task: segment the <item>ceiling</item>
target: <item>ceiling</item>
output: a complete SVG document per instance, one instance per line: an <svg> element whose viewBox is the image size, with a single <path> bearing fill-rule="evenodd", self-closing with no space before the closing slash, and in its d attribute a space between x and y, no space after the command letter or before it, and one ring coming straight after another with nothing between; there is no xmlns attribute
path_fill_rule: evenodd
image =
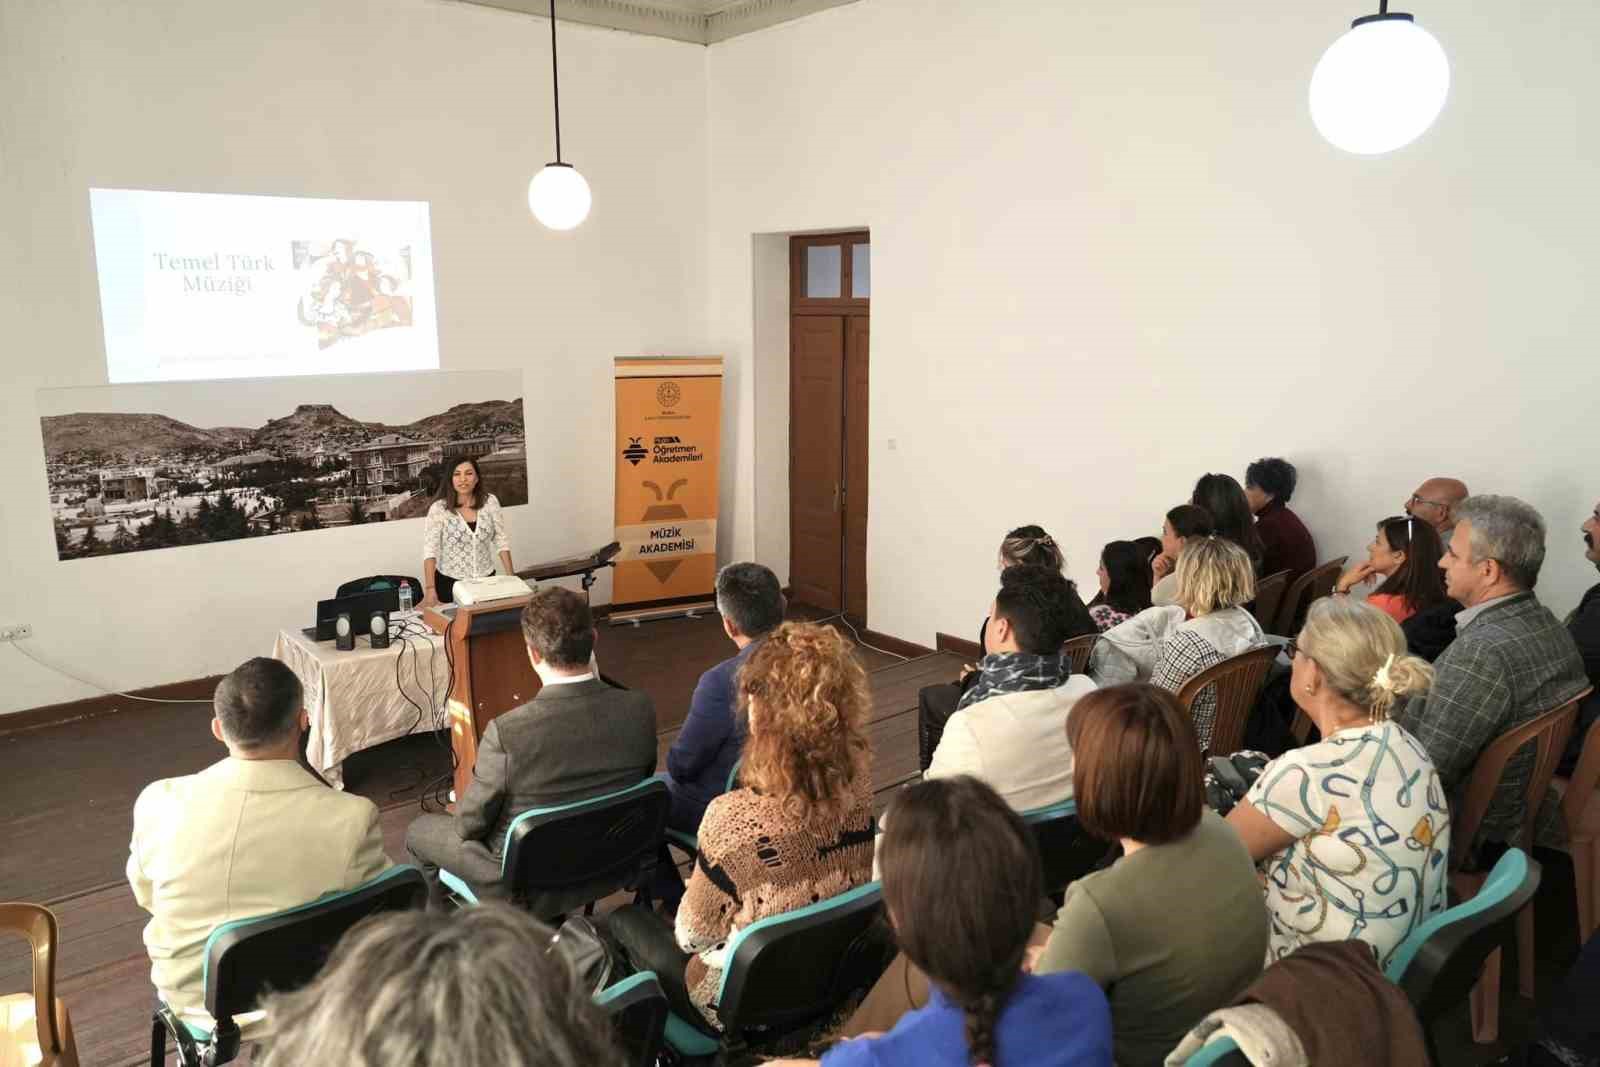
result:
<svg viewBox="0 0 1600 1067"><path fill-rule="evenodd" d="M711 44L856 0L555 0L557 19L700 44ZM462 0L467 3L536 15L548 15L549 0Z"/></svg>

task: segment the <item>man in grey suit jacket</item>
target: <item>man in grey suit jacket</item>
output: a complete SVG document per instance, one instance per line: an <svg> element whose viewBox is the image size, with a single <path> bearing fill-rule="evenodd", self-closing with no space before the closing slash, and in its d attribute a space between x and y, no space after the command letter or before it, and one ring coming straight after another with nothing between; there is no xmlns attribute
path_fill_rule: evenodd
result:
<svg viewBox="0 0 1600 1067"><path fill-rule="evenodd" d="M1546 526L1536 510L1514 497L1482 495L1467 498L1456 510L1457 524L1440 563L1449 595L1466 607L1457 614L1457 636L1435 662L1436 679L1426 697L1412 700L1392 717L1421 743L1435 765L1455 811L1480 753L1498 736L1573 697L1587 685L1583 662L1571 634L1539 601L1533 591L1545 554ZM1480 827L1476 843L1453 838L1453 849L1467 849L1486 842L1515 842L1523 825L1525 788L1534 763L1534 749L1526 747L1510 760ZM1544 841L1560 841L1559 805L1547 798L1538 816L1538 834Z"/></svg>
<svg viewBox="0 0 1600 1067"><path fill-rule="evenodd" d="M542 688L532 701L491 721L480 742L472 781L458 802L455 815L423 814L409 826L405 845L428 880L431 906L444 903L437 872L442 867L467 881L480 896L496 896L507 829L518 814L533 808L567 804L631 787L652 773L657 759L655 714L650 697L641 692L616 689L595 677L590 664L596 635L586 599L565 588L551 587L536 591L522 613L522 627L531 663L541 678ZM527 903L534 914L548 919L585 901L549 894Z"/></svg>

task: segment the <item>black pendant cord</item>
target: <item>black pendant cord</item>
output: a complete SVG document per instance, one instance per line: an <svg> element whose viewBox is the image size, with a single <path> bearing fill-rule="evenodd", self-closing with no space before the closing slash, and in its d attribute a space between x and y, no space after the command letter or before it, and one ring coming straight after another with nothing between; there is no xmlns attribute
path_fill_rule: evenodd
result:
<svg viewBox="0 0 1600 1067"><path fill-rule="evenodd" d="M562 162L559 99L559 81L557 61L555 0L550 0L549 10L550 18L554 119L554 127L557 165ZM1386 7L1387 0L1382 0Z"/></svg>

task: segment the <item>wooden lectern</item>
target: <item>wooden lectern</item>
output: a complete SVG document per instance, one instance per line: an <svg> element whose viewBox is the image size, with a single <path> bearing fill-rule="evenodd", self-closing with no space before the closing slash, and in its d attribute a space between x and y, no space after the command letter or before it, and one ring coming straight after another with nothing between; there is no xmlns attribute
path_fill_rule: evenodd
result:
<svg viewBox="0 0 1600 1067"><path fill-rule="evenodd" d="M454 760L454 796L459 801L471 781L480 739L493 719L532 700L542 685L531 664L520 625L521 612L531 596L525 595L473 605L447 608L448 614L436 608L427 608L421 613L428 626L443 635L452 678L447 703Z"/></svg>

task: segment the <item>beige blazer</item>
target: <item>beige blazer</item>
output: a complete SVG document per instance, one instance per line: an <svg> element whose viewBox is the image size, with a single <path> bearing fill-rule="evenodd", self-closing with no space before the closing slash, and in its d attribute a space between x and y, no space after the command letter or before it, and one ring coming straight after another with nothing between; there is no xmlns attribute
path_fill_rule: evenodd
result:
<svg viewBox="0 0 1600 1067"><path fill-rule="evenodd" d="M932 778L969 774L989 784L1013 809L1021 812L1060 803L1072 797L1073 754L1066 737L1066 719L1077 700L1097 687L1088 677L1077 673L1056 689L993 695L956 712L948 721L925 777Z"/></svg>
<svg viewBox="0 0 1600 1067"><path fill-rule="evenodd" d="M226 759L194 775L157 781L146 787L136 801L127 875L137 903L152 915L143 935L152 964L152 980L163 999L185 1018L205 1026L203 974L205 942L216 925L301 905L327 893L351 888L390 867L378 825L379 811L370 800L328 788L293 761Z"/></svg>

